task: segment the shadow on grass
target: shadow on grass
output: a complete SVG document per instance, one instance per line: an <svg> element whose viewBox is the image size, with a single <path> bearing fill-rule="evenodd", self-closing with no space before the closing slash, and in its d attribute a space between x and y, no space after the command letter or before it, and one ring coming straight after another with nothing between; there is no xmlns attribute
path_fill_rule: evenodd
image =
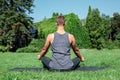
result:
<svg viewBox="0 0 120 80"><path fill-rule="evenodd" d="M94 71L103 70L107 68L109 68L109 66L102 67L90 66L82 66L84 67L80 67L76 68L76 70L83 71Z"/></svg>
<svg viewBox="0 0 120 80"><path fill-rule="evenodd" d="M103 70L107 68L109 68L109 66L102 67L90 66L82 66L84 67L79 67L74 70L68 70L71 71L94 71ZM10 71L43 71L48 69L40 68L12 68L14 69L10 69ZM57 71L55 70L49 70L52 71ZM59 71L61 70L56 70Z"/></svg>

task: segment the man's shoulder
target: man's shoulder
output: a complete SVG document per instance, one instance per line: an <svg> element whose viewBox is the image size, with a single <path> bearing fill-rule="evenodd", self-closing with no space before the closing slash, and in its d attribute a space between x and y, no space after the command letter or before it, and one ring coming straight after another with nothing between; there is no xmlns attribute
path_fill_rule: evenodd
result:
<svg viewBox="0 0 120 80"><path fill-rule="evenodd" d="M47 35L50 36L51 36L55 33L51 33L49 34Z"/></svg>
<svg viewBox="0 0 120 80"><path fill-rule="evenodd" d="M74 35L69 33L69 37L72 38L74 37Z"/></svg>
<svg viewBox="0 0 120 80"><path fill-rule="evenodd" d="M71 44L74 40L74 35L69 33L69 40Z"/></svg>
<svg viewBox="0 0 120 80"><path fill-rule="evenodd" d="M50 33L49 35L48 33L48 38L53 38L54 37L54 33Z"/></svg>

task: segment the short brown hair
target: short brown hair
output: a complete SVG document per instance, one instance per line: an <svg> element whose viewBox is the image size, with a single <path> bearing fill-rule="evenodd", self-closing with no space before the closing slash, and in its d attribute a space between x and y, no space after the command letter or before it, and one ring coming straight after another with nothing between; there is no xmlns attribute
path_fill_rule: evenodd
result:
<svg viewBox="0 0 120 80"><path fill-rule="evenodd" d="M58 26L61 25L65 26L65 17L63 16L58 16L56 22Z"/></svg>

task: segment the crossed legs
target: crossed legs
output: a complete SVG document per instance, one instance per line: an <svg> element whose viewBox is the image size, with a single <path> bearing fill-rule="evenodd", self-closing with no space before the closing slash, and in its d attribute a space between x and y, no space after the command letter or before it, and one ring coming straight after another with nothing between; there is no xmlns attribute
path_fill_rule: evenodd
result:
<svg viewBox="0 0 120 80"><path fill-rule="evenodd" d="M44 68L50 70L49 63L51 60L51 59L47 57L43 57L41 60ZM79 66L80 60L77 56L76 58L72 59L74 65L73 66L71 69L72 70L74 70Z"/></svg>

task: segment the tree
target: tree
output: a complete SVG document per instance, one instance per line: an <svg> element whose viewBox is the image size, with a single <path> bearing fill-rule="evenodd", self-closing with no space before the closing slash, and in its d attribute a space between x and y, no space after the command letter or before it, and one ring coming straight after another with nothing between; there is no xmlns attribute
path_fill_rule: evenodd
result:
<svg viewBox="0 0 120 80"><path fill-rule="evenodd" d="M112 19L111 17L111 21L110 34L110 39L113 45L113 47L115 47L120 48L120 14L118 13L114 13Z"/></svg>
<svg viewBox="0 0 120 80"><path fill-rule="evenodd" d="M112 41L116 40L120 40L120 14L118 13L114 13L112 18L111 19L111 30L110 34L111 38Z"/></svg>
<svg viewBox="0 0 120 80"><path fill-rule="evenodd" d="M108 41L112 38L110 37L111 25L111 19L108 15L102 14L101 19L102 17L102 27L104 28L102 32L103 32L104 37L106 41Z"/></svg>
<svg viewBox="0 0 120 80"><path fill-rule="evenodd" d="M75 13L71 13L67 15L65 15L66 20L66 24L65 29L66 31L71 33L75 36L77 45L79 48L88 48L89 46L89 36L87 32L85 27L83 27L81 22L77 15L73 14Z"/></svg>
<svg viewBox="0 0 120 80"><path fill-rule="evenodd" d="M100 49L104 47L104 31L103 33L104 28L104 26L103 28L101 21L102 23L102 20L100 16L100 13L98 9L91 9L91 8L89 5L88 13L86 21L86 25L84 26L86 27L89 34L90 40L90 46L91 48L95 48Z"/></svg>
<svg viewBox="0 0 120 80"><path fill-rule="evenodd" d="M12 43L17 43L13 45L15 45L15 47L21 47L16 45L20 45L18 41L16 40L20 40L24 33L24 35L27 35L27 38L30 38L29 33L29 28L31 27L32 21L32 17L30 17L25 13L32 13L32 11L31 7L35 6L33 4L33 2L35 0L0 0L0 30L3 32L0 32L1 33L0 36L0 45L7 45L11 43L14 44ZM16 26L14 25L17 24ZM18 38L20 39L17 39Z"/></svg>
<svg viewBox="0 0 120 80"><path fill-rule="evenodd" d="M59 15L59 14L54 12L52 15L52 17L55 17Z"/></svg>

